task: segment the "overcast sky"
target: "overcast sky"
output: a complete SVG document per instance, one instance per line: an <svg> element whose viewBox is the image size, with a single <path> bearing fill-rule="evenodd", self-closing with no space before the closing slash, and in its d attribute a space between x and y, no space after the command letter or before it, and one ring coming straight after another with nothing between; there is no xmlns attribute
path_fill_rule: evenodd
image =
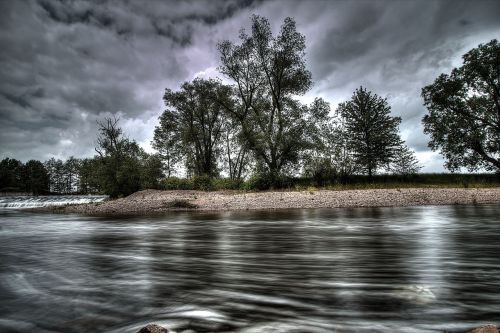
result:
<svg viewBox="0 0 500 333"><path fill-rule="evenodd" d="M409 147L415 150L425 172L443 171L441 157L427 148L428 139L422 132L421 119L425 113L420 94L421 88L430 83L440 74L460 65L462 54L481 43L500 38L500 0L454 1L364 1L360 0L346 1L138 1L16 1L0 0L0 158L10 157L22 160L92 156L96 135L96 121L110 114L120 114L122 126L129 137L136 140L148 151L157 119L164 108L162 98L165 88L177 89L181 83L196 77L222 77L217 71L219 60L216 43L226 39L237 41L239 28L249 28L251 14L267 16L276 32L287 15L296 20L298 30L306 36L308 69L312 72L314 86L302 100L311 101L318 95L330 102L333 111L339 102L349 99L355 89L361 85L388 99L394 115L402 116L401 132Z"/></svg>

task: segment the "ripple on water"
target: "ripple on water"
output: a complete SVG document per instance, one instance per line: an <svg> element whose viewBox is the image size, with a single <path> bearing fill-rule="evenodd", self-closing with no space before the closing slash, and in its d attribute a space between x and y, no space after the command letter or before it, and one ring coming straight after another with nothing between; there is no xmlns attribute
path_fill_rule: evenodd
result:
<svg viewBox="0 0 500 333"><path fill-rule="evenodd" d="M487 322L500 322L500 243L495 241L500 235L500 206L457 206L319 210L198 214L182 213L153 218L93 218L70 215L33 214L13 211L2 212L0 216L0 331L36 332L135 332L148 323L154 322L178 332L382 332L422 332L459 331Z"/></svg>

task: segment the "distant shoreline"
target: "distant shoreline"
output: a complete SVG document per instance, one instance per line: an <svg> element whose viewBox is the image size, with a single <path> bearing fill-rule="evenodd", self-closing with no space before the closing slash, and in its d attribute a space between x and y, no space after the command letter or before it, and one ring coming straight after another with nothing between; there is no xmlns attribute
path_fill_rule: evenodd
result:
<svg viewBox="0 0 500 333"><path fill-rule="evenodd" d="M173 211L225 211L323 208L388 207L434 205L500 204L500 188L416 188L348 190L338 191L324 190L302 191L249 192L229 191L205 192L200 191L180 190L172 191L146 190L137 192L127 197L99 203L39 208L33 209L37 211L67 213L74 213L98 216L139 216L156 215Z"/></svg>

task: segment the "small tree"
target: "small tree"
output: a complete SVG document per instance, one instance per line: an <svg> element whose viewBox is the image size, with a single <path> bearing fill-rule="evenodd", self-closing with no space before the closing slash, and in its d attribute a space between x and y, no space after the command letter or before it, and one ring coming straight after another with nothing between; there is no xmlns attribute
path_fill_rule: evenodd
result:
<svg viewBox="0 0 500 333"><path fill-rule="evenodd" d="M99 128L99 135L97 139L97 146L95 149L98 154L99 167L98 171L100 188L111 197L115 197L128 195L140 189L140 156L144 153L136 142L123 137L122 129L118 126L119 118L107 118L102 122L98 122Z"/></svg>
<svg viewBox="0 0 500 333"><path fill-rule="evenodd" d="M406 176L418 173L421 168L417 159L414 152L407 147L406 145L402 144L395 151L394 156L391 162L389 169L391 171L395 174Z"/></svg>
<svg viewBox="0 0 500 333"><path fill-rule="evenodd" d="M153 141L151 142L154 149L158 151L158 155L163 163L164 169L168 178L175 174L177 164L182 160L183 156L181 136L178 119L173 111L165 110L159 118L159 125L155 127Z"/></svg>
<svg viewBox="0 0 500 333"><path fill-rule="evenodd" d="M342 103L338 107L337 112L344 124L350 149L352 150L356 161L366 172L371 179L374 172L381 167L388 165L394 155L396 148L400 145L401 141L398 132L398 126L402 120L398 117L392 117L390 114L390 107L386 100L361 87L354 92L350 101Z"/></svg>
<svg viewBox="0 0 500 333"><path fill-rule="evenodd" d="M464 62L462 66L452 70L451 75L441 74L432 84L422 88L422 96L429 113L423 117L424 132L432 137L428 147L434 150L440 150L442 155L447 159L445 166L451 170L456 170L461 167L465 167L472 171L482 168L500 173L500 45L497 40L493 40L486 44L481 44L467 53L463 57Z"/></svg>
<svg viewBox="0 0 500 333"><path fill-rule="evenodd" d="M65 188L64 192L66 193L79 192L79 185L78 176L79 168L81 161L72 156L66 160L64 164L65 182Z"/></svg>

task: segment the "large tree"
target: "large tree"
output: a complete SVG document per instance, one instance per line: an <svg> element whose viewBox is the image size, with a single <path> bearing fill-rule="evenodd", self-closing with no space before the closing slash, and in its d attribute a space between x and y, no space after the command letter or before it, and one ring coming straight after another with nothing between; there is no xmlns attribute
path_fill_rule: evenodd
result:
<svg viewBox="0 0 500 333"><path fill-rule="evenodd" d="M348 142L356 161L366 172L370 178L379 168L388 166L394 156L396 149L400 146L401 142L398 132L398 127L401 121L400 117L394 117L390 115L390 107L385 99L361 87L354 92L350 101L339 104L337 112L341 117L348 135Z"/></svg>
<svg viewBox="0 0 500 333"><path fill-rule="evenodd" d="M453 69L450 75L442 74L431 84L422 89L422 96L429 113L423 117L424 132L432 136L428 146L434 150L440 150L442 155L446 158L446 167L451 170L456 170L464 166L472 171L482 168L500 173L500 45L497 40L493 40L486 44L482 44L466 53L463 57L463 66Z"/></svg>
<svg viewBox="0 0 500 333"><path fill-rule="evenodd" d="M181 90L175 92L166 88L164 99L167 109L160 119L167 119L159 125L155 130L154 146L161 152L170 149L170 164L177 156L174 154L183 154L188 172L198 176L204 175L212 177L218 175L218 166L217 162L220 156L223 130L223 125L226 120L223 105L232 105L231 98L231 89L216 80L207 80L198 78L190 82L186 82L181 86ZM178 140L180 147L176 146L176 142L171 142L170 136ZM162 133L168 133L166 141L162 138Z"/></svg>
<svg viewBox="0 0 500 333"><path fill-rule="evenodd" d="M309 107L302 105L293 97L309 91L312 82L310 73L305 67L305 37L297 31L294 20L286 17L278 36L273 36L269 22L265 17L253 16L250 35L241 29L239 45L226 40L218 45L221 57L220 71L234 82L234 89L239 101L231 106L225 105L229 114L241 124L241 131L249 148L253 153L259 165L263 165L273 177L277 177L283 170L299 161L302 153L311 147L312 143L311 137L317 132L315 126L327 117L328 109L324 101L318 100Z"/></svg>

